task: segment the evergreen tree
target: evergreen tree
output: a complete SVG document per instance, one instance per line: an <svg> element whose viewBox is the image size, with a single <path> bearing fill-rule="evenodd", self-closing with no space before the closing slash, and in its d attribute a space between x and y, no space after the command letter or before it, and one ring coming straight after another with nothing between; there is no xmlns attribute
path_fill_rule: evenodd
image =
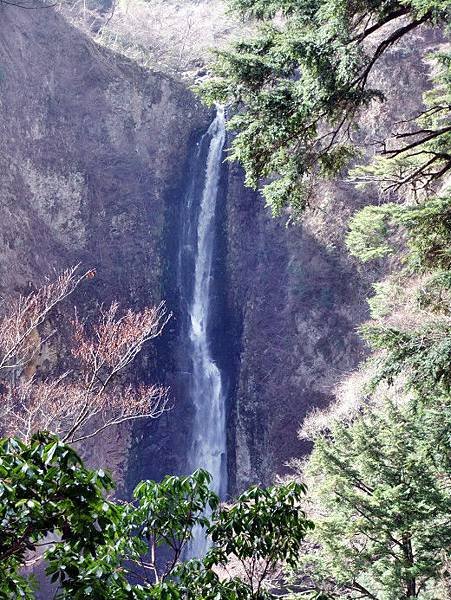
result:
<svg viewBox="0 0 451 600"><path fill-rule="evenodd" d="M424 95L425 106L415 118L399 123L371 163L353 170L350 179L373 195L376 187L380 203L368 206L353 217L347 242L351 253L364 261L392 257L387 279L375 284L376 294L371 300L372 320L361 329L373 350L370 361L378 366L370 387L374 392L381 383L405 383L402 397L379 403L373 398L362 413L332 427L317 439L307 467L316 524L311 550L298 574L297 589L301 595L316 587L319 597L368 598L375 600L436 599L437 585L451 546L450 503L451 269L451 200L447 178L451 165L451 61L449 52L441 51L427 57L432 64L433 88ZM275 215L288 206L295 217L301 214L314 196L315 186L322 178L339 174L360 153L355 133L361 113L371 102L384 100L382 91L369 83L374 69L388 49L420 26L446 26L451 6L446 0L343 2L335 0L231 0L232 7L244 16L260 23L254 38L239 41L227 52L218 52L208 80L199 89L205 100L231 106L230 127L236 131L230 157L244 164L248 184L256 188L263 180L263 194Z"/></svg>
<svg viewBox="0 0 451 600"><path fill-rule="evenodd" d="M201 95L209 102L219 102L231 106L233 115L228 126L238 133L232 143L231 158L244 164L247 184L257 187L261 179L271 179L263 187L263 193L274 214L279 214L286 205L299 215L312 198L317 180L340 172L359 151L354 139L359 115L373 100L384 100L382 91L370 83L370 75L386 51L419 26L443 25L450 16L448 0L418 0L400 1L365 0L357 2L333 0L312 0L306 3L295 0L232 0L231 5L244 17L255 19L261 24L254 38L239 41L228 51L217 52L217 59L211 68L211 76L200 88ZM449 118L450 102L439 93L431 92L429 108L422 114L421 126L414 131L393 133L399 144L392 149L382 148L382 155L395 163L401 154L415 160L408 179L414 173L423 175L431 185L451 168L449 145L451 129ZM449 80L449 57L442 55L439 59L444 67L443 78Z"/></svg>
<svg viewBox="0 0 451 600"><path fill-rule="evenodd" d="M369 598L375 600L405 600L409 598L432 599L443 565L443 555L451 546L451 484L449 463L451 412L449 402L442 398L429 407L414 407L407 401L386 400L382 405L367 408L351 423L335 423L330 431L317 439L307 470L316 517L313 538L317 550L303 558L301 577L309 576L319 588L331 594L332 598Z"/></svg>

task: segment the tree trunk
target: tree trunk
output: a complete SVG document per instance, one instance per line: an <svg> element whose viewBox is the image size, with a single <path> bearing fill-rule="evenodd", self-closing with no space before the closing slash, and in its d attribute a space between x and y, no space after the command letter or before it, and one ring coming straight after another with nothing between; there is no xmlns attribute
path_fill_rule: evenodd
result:
<svg viewBox="0 0 451 600"><path fill-rule="evenodd" d="M403 534L403 551L406 563L409 568L413 567L414 563L413 549L412 548L411 537L407 534ZM406 598L416 598L416 579L413 577L406 577Z"/></svg>

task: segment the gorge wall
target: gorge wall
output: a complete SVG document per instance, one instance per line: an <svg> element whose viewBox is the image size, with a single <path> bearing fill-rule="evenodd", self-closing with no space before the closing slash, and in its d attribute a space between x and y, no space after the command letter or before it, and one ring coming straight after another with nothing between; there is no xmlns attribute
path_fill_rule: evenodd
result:
<svg viewBox="0 0 451 600"><path fill-rule="evenodd" d="M1 4L0 67L0 287L2 296L26 290L30 282L38 286L51 271L80 263L85 268L96 267L96 278L81 287L59 319L66 322L73 303L82 303L84 315L116 298L125 307L138 308L160 301L162 274L165 267L163 237L167 207L177 200L184 185L185 167L192 141L208 124L210 116L185 87L160 74L150 73L96 45L51 9L27 11ZM113 466L122 473L128 434L127 427L106 436L90 449L90 462ZM136 377L153 376L154 351L150 349L137 367ZM54 363L55 351L48 350L46 363Z"/></svg>
<svg viewBox="0 0 451 600"><path fill-rule="evenodd" d="M142 423L107 434L88 451L90 462L113 467L130 488L142 477L157 477L186 469L186 449L193 417L192 407L183 402L185 348L180 341L180 302L176 276L182 210L196 145L213 117L184 86L159 73L151 73L96 45L53 11L25 11L0 4L0 213L0 287L3 296L24 290L30 281L37 285L52 270L79 263L98 269L96 278L79 289L76 299L88 314L98 305L117 299L124 305L138 308L164 298L175 315L154 347L145 351L135 369L134 378L170 384L173 409L154 422ZM283 220L272 220L257 193L243 187L243 177L238 165L229 164L222 167L217 240L212 273L216 280L211 348L227 379L229 488L232 493L253 482L269 483L291 456L308 451L296 434L301 420L312 407L323 407L331 401L336 383L364 357L365 351L355 329L368 316L365 300L371 279L381 267L376 264L371 273L349 258L343 242L347 218L361 205L373 200L344 181L327 186L302 224L286 228ZM398 115L413 116L419 107L428 67L418 61L418 48L439 42L421 32L401 47L393 48L376 76L389 95L385 105L377 105L365 115L361 136L370 143ZM53 367L56 349L47 353L45 368ZM389 92L392 81L396 81L396 97Z"/></svg>

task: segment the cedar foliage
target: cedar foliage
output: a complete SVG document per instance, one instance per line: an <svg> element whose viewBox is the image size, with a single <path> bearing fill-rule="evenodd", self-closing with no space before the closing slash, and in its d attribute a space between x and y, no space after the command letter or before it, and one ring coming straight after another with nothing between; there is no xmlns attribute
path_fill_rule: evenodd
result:
<svg viewBox="0 0 451 600"><path fill-rule="evenodd" d="M296 462L298 473L310 483L310 510L317 527L309 538L310 550L302 550L298 567L291 571L291 597L303 598L316 592L317 597L374 600L445 599L450 588L448 568L451 543L451 480L450 473L451 437L451 197L448 178L451 167L451 56L446 49L423 57L431 64L432 89L424 94L424 106L414 118L393 124L393 130L370 163L353 169L348 178L369 193L369 203L350 222L347 244L351 254L364 262L389 259L385 281L375 282L375 295L370 301L372 319L360 329L372 350L366 366L373 373L355 411L331 421L315 439L313 453L306 466ZM450 13L449 2L437 0L395 2L318 0L299 2L292 0L230 0L231 7L261 24L254 38L238 42L228 52L218 52L209 79L199 87L205 100L226 103L231 109L230 127L236 132L230 156L244 165L249 186L262 186L264 198L275 216L287 210L297 219L312 204L321 179L342 174L352 162L358 162L360 150L355 133L362 110L385 97L371 76L386 51L418 27L446 26Z"/></svg>
<svg viewBox="0 0 451 600"><path fill-rule="evenodd" d="M256 19L259 25L256 36L238 41L227 51L217 51L208 80L199 86L200 95L209 103L218 102L229 106L233 115L228 126L235 131L230 158L241 162L245 169L247 184L255 188L263 181L263 194L273 213L279 216L286 206L298 217L314 199L318 180L338 175L360 152L354 136L362 111L374 101L384 101L384 95L370 77L386 51L420 26L444 25L449 17L449 3L444 0L425 1L365 0L357 2L330 0L312 0L304 3L293 0L233 0L230 5L244 17ZM395 163L401 154L406 158L405 150L412 149L409 158L414 160L409 178L422 174L430 186L450 169L449 137L451 133L449 118L449 95L443 95L438 85L429 96L430 108L423 113L417 132L394 132L395 147L384 146L381 155ZM442 84L449 85L449 55L441 54L435 57L443 65ZM413 150L424 151L422 156Z"/></svg>
<svg viewBox="0 0 451 600"><path fill-rule="evenodd" d="M355 598L371 598L379 600L404 600L408 598L434 598L443 565L444 554L451 544L449 467L449 438L451 419L448 400L444 397L434 399L429 406L416 406L387 398L381 405L368 407L350 423L337 423L317 439L307 472L318 514L315 520L314 540L322 550L303 556L302 568L320 589L331 593L332 597Z"/></svg>

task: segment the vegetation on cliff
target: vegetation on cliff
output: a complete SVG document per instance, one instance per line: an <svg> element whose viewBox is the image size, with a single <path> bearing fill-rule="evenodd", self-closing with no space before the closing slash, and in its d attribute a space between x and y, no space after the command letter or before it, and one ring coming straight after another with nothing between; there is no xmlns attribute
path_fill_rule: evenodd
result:
<svg viewBox="0 0 451 600"><path fill-rule="evenodd" d="M43 419L51 406L64 409L58 419L63 437L73 441L96 432L96 417L109 414L118 398L123 412L134 395L103 395L107 383L152 335L144 313L117 321L114 306L90 336L77 318L73 321L77 344L73 354L85 367L94 354L94 367L85 376L68 423L66 378L62 379L63 395L31 385L29 397L14 375L6 380L6 401L12 431L20 431L22 416L38 405L39 419L23 431L24 442L12 437L0 442L0 525L0 593L6 598L33 597L32 586L20 571L42 547L61 598L261 600L277 596L385 600L444 600L450 594L451 502L450 459L451 417L450 394L451 379L451 202L448 177L451 166L450 55L442 50L429 57L434 82L420 115L398 124L370 164L352 170L349 177L378 198L352 218L347 244L352 254L363 261L390 259L386 280L376 283L369 322L361 329L373 350L360 375L366 380L350 410L328 420L314 436L314 450L307 462L295 462L296 476L309 484L293 482L265 489L252 488L226 508L209 489L209 475L200 470L191 476L138 484L132 503L114 502L107 498L113 482L102 472L87 470L75 452L55 437L33 431L47 426ZM241 15L262 23L256 36L218 54L212 77L201 88L206 99L227 103L235 112L229 125L236 130L231 157L244 164L249 185L257 186L264 179L263 192L274 214L288 213L296 218L314 204L322 178L340 175L361 153L356 132L359 114L374 101L383 101L383 94L374 81L374 68L389 48L418 27L444 26L450 10L446 0L362 1L233 0L231 4ZM32 362L36 347L31 334L47 319L47 309L36 312L31 302L31 318L4 320L2 334L5 355L15 359L0 366L14 373ZM203 560L181 561L195 527L205 526L215 545ZM166 568L156 555L161 547L172 556ZM279 575L276 590L265 584L268 575ZM238 561L242 568L239 577L226 571ZM8 323L20 325L8 338ZM136 417L146 413L139 399ZM284 563L284 577L276 569Z"/></svg>
<svg viewBox="0 0 451 600"><path fill-rule="evenodd" d="M293 597L304 597L312 587L329 598L388 600L445 598L449 595L449 553L451 546L451 487L449 458L451 433L451 345L450 294L451 200L448 175L451 168L451 88L449 52L444 45L424 58L429 63L433 88L424 95L424 107L413 117L394 124L390 137L373 141L379 150L369 164L352 169L348 178L368 191L370 204L352 218L347 242L350 253L363 261L390 259L385 280L375 283L375 295L370 301L372 320L360 329L373 350L359 376L366 384L356 392L353 406L319 421L313 436L314 450L309 460L292 462L299 476L309 483L310 515L317 526L302 551L299 566L291 574ZM363 151L358 131L359 116L371 103L385 101L373 71L389 48L419 27L445 28L450 9L448 2L339 2L331 0L303 3L290 0L233 0L231 6L260 23L258 34L218 53L209 80L198 88L206 100L227 103L232 109L231 129L236 130L230 158L243 163L249 186L260 187L273 213L295 219L314 206L324 178L341 176Z"/></svg>
<svg viewBox="0 0 451 600"><path fill-rule="evenodd" d="M387 397L377 403L364 407L357 415L345 422L337 421L315 439L314 450L302 475L309 483L311 504L309 513L316 525L312 540L315 545L311 551L303 551L298 574L334 598L375 598L382 600L398 600L406 598L444 598L439 589L446 553L451 544L449 463L449 436L451 425L449 397L432 398L425 406Z"/></svg>
<svg viewBox="0 0 451 600"><path fill-rule="evenodd" d="M261 23L256 36L237 42L230 50L218 51L209 79L200 88L201 95L209 102L218 102L229 105L235 113L228 124L235 132L230 158L244 164L247 184L256 187L264 178L263 193L274 214L280 214L285 207L290 207L297 216L309 205L314 203L318 180L339 174L359 152L356 136L358 118L373 100L382 101L384 97L374 77L374 69L388 49L418 27L428 25L443 25L449 15L449 4L440 0L433 2L365 1L356 3L319 0L309 3L288 0L260 1L236 0L230 4L244 16L255 18ZM438 180L450 168L449 137L448 105L432 94L430 107L422 114L424 126L414 132L394 134L394 140L400 140L401 148L388 148L388 140L383 141L382 156L416 158L418 163L414 177L427 176L430 181Z"/></svg>
<svg viewBox="0 0 451 600"><path fill-rule="evenodd" d="M238 32L239 19L228 12L223 0L185 0L181 2L177 0L113 0L107 9L100 1L71 0L62 5L63 13L78 27L87 33L99 44L127 57L146 68L167 73L176 78L192 80L203 70L212 46L217 48L225 45L228 40L235 38Z"/></svg>
<svg viewBox="0 0 451 600"><path fill-rule="evenodd" d="M138 386L119 381L145 344L159 336L171 316L163 304L138 311L129 310L121 314L117 303L101 309L97 319L82 319L76 309L69 321L70 329L68 348L70 359L66 366L61 355L53 373L44 378L40 359L60 331L52 327L56 309L84 282L95 277L94 269L80 275L76 267L63 272L41 287L10 301L6 310L0 319L0 397L2 422L0 428L3 434L15 435L28 442L36 431L49 431L60 436L63 441L74 443L84 441L113 426L139 418L156 418L165 411L167 403L167 389L157 385Z"/></svg>

